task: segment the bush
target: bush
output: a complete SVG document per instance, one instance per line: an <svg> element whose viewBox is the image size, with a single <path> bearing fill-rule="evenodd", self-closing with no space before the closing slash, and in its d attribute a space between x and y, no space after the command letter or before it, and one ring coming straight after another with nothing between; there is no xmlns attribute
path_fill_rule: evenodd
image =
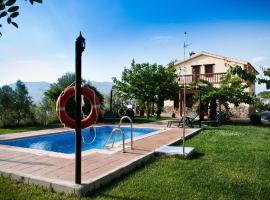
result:
<svg viewBox="0 0 270 200"><path fill-rule="evenodd" d="M250 116L251 123L254 124L260 124L261 122L261 116L257 114L254 114Z"/></svg>
<svg viewBox="0 0 270 200"><path fill-rule="evenodd" d="M172 118L176 118L176 115L173 111L172 116Z"/></svg>

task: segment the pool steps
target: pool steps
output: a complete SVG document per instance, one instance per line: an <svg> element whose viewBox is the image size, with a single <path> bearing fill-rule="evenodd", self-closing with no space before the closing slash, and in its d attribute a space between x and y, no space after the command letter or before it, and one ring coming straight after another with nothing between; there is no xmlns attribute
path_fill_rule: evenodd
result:
<svg viewBox="0 0 270 200"><path fill-rule="evenodd" d="M105 147L109 146L107 144L110 140L113 134L115 134L114 137L113 143L112 143L111 147L113 147L116 139L118 135L119 131L120 132L122 133L123 143L123 153L125 153L125 133L122 131L121 126L122 122L124 119L128 119L130 121L131 133L131 149L133 149L133 131L132 120L131 118L127 116L123 116L120 120L118 128L114 128L109 135L106 140L104 144L104 148Z"/></svg>

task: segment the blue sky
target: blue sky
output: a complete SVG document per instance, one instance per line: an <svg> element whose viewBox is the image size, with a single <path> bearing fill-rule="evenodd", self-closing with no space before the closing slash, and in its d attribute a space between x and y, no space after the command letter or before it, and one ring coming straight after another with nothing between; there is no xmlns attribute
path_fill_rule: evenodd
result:
<svg viewBox="0 0 270 200"><path fill-rule="evenodd" d="M243 60L250 61L260 72L260 66L270 66L270 1L253 1L249 0L241 1L214 1L208 0L202 1L156 0L44 0L44 4L31 6L27 1L19 0L20 14L16 21L20 25L19 30L5 24L1 29L3 35L0 39L0 85L12 83L19 79L26 81L42 81L53 82L64 73L74 71L74 42L80 31L86 39L86 47L83 57L83 77L93 81L111 81L111 77L119 77L124 67L129 67L133 57L138 62L145 62L166 64L172 60L183 58L183 32L188 32L188 42L193 44L186 51L206 51ZM263 90L262 85L258 90Z"/></svg>

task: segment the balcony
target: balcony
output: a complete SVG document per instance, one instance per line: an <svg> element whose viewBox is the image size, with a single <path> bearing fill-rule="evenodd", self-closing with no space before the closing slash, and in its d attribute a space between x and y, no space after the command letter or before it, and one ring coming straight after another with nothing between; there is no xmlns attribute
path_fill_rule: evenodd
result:
<svg viewBox="0 0 270 200"><path fill-rule="evenodd" d="M207 73L205 74L196 74L180 76L178 81L179 85L183 85L184 83L184 78L187 85L188 84L192 84L190 83L195 82L201 80L205 80L213 84L219 84L221 80L221 77L227 73Z"/></svg>

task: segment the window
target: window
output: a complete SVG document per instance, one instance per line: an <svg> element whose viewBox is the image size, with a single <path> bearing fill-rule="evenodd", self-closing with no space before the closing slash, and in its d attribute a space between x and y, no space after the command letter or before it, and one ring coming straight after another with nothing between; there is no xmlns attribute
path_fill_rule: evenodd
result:
<svg viewBox="0 0 270 200"><path fill-rule="evenodd" d="M214 74L213 69L214 64L208 64L206 65L205 66L205 73L207 77L213 76L213 72Z"/></svg>
<svg viewBox="0 0 270 200"><path fill-rule="evenodd" d="M193 65L192 68L192 81L196 81L199 80L200 74L200 67L202 66L198 65Z"/></svg>

